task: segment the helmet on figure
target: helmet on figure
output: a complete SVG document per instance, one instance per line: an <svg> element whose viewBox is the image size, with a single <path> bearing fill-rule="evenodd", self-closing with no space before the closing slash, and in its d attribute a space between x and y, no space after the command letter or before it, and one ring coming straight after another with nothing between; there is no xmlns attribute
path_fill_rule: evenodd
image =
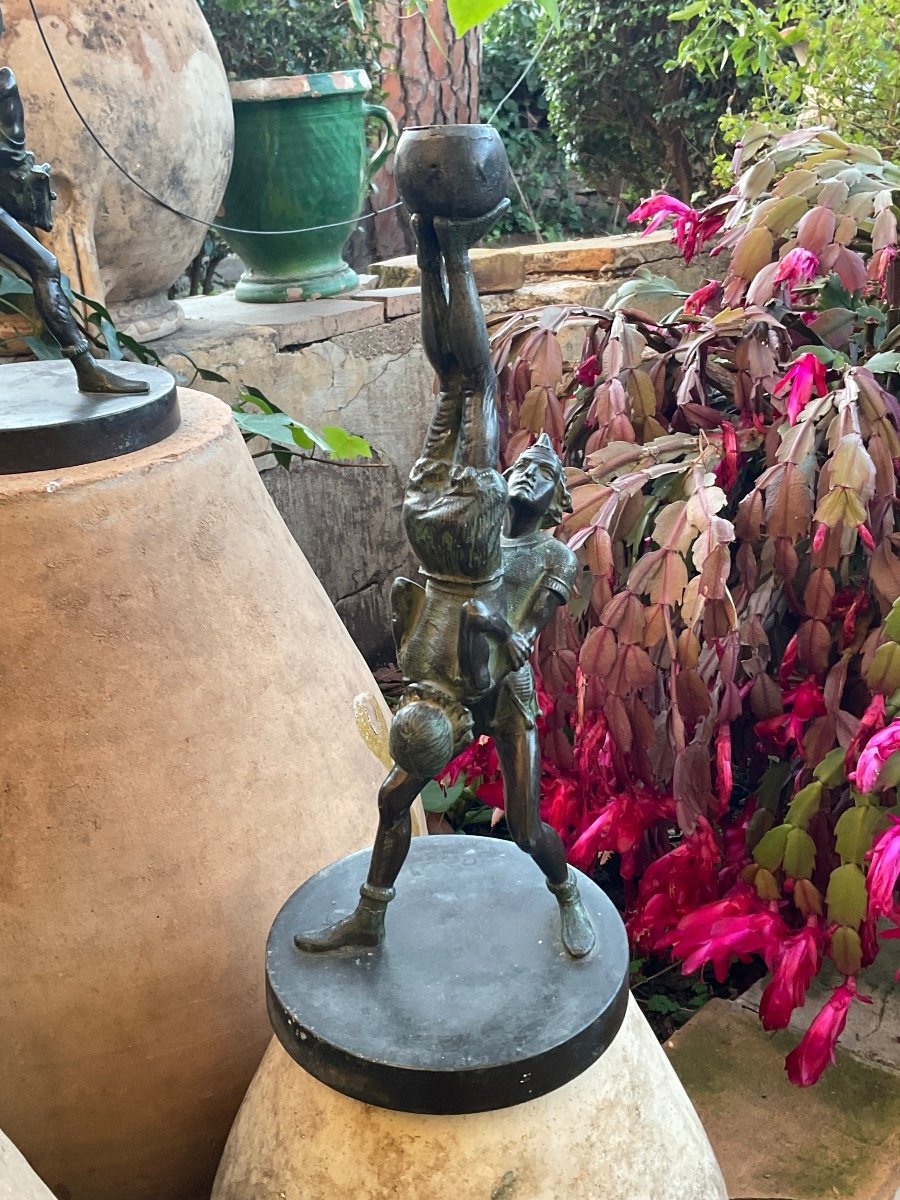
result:
<svg viewBox="0 0 900 1200"><path fill-rule="evenodd" d="M544 526L556 526L561 520L564 512L572 512L572 499L566 483L565 469L548 435L544 430L533 445L524 450L504 474L508 482L511 501L516 502L521 496L526 502L531 499L533 505L545 506ZM537 468L550 472L556 483L551 494L541 488L539 499L526 488L522 494L518 483Z"/></svg>

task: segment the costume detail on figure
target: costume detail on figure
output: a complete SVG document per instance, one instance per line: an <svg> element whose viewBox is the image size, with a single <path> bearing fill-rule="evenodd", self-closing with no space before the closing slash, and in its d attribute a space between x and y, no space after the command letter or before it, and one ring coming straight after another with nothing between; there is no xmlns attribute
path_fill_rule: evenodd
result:
<svg viewBox="0 0 900 1200"><path fill-rule="evenodd" d="M48 330L59 343L63 356L73 363L80 391L98 394L138 394L150 391L147 383L119 376L97 362L91 353L89 343L76 324L63 288L58 261L23 225L50 231L52 227L50 169L48 164L37 166L34 155L25 147L24 110L15 77L7 66L0 69L0 257L17 267L28 276L33 286L35 306ZM0 14L0 34L4 28Z"/></svg>
<svg viewBox="0 0 900 1200"><path fill-rule="evenodd" d="M421 790L478 734L493 735L504 779L507 821L514 840L534 857L559 905L563 945L574 958L592 950L595 936L558 834L540 819L540 756L535 725L538 714L534 677L529 661L537 637L559 605L568 602L579 569L573 552L547 532L571 506L563 466L545 434L503 475L498 471L500 430L496 399L498 385L467 248L484 234L508 202L482 218L456 221L419 213L414 218L422 283L422 333L426 352L437 373L440 391L421 455L412 469L402 511L408 539L420 562L423 583L397 579L392 592L393 630L406 687L391 726L390 749L395 765L379 792L379 824L367 879L355 912L325 929L296 935L297 948L308 952L378 944L383 936L384 915L411 842L410 806Z"/></svg>

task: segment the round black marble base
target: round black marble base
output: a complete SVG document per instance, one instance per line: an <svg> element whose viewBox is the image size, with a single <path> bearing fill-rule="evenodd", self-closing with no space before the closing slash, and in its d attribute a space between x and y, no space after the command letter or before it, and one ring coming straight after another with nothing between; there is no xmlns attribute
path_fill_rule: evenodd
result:
<svg viewBox="0 0 900 1200"><path fill-rule="evenodd" d="M73 366L65 360L17 363L0 367L0 474L52 470L100 461L139 450L163 440L178 428L180 419L175 381L169 373L159 368L126 362L108 363L117 374L149 382L150 392L133 395L98 395L79 392Z"/></svg>
<svg viewBox="0 0 900 1200"><path fill-rule="evenodd" d="M312 954L295 948L294 934L318 928L352 911L369 864L368 850L346 857L313 876L287 901L272 926L267 947L267 1004L272 1025L285 1050L314 1077L357 1100L401 1111L436 1114L470 1113L505 1108L548 1093L575 1078L594 1063L612 1042L624 1017L628 997L629 951L623 924L607 896L582 874L577 878L597 935L596 947L585 959L572 960L561 945L558 906L534 862L511 843L478 836L416 837L387 911L385 941L381 947Z"/></svg>

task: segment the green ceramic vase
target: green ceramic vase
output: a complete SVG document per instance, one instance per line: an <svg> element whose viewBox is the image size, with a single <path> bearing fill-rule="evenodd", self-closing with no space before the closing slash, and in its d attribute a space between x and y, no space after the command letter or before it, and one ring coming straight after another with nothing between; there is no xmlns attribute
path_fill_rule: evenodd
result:
<svg viewBox="0 0 900 1200"><path fill-rule="evenodd" d="M259 303L296 301L333 296L356 288L359 278L340 255L362 210L370 178L393 150L397 137L396 123L386 109L363 99L372 86L364 69L339 72L237 82L232 85L235 125L235 160L223 204L222 225L253 232L222 232L226 240L247 266L235 290L238 300ZM375 117L387 127L379 148L370 158L366 138L366 119ZM283 230L302 230L306 232L272 233Z"/></svg>

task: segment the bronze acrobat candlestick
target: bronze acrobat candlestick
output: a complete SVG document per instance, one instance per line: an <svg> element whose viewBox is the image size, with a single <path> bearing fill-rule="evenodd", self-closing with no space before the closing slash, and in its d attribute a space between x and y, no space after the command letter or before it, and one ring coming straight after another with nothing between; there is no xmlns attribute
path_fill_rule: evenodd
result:
<svg viewBox="0 0 900 1200"><path fill-rule="evenodd" d="M534 858L560 906L563 944L572 957L585 957L596 939L559 837L539 814L540 755L535 724L538 710L530 657L536 638L558 606L568 602L578 567L572 550L546 532L571 505L561 462L545 434L503 476L498 472L499 430L494 373L486 328L468 253L504 210L508 164L496 131L484 126L455 126L406 131L396 154L396 175L401 194L414 215L421 275L423 342L441 384L436 409L407 486L403 511L407 537L420 562L425 585L398 578L392 592L394 634L406 688L391 727L390 746L395 765L379 791L379 824L367 878L356 911L326 929L296 935L296 946L308 952L378 944L383 940L385 911L411 843L410 807L418 793L477 734L493 736L504 779L507 821L514 841Z"/></svg>
<svg viewBox="0 0 900 1200"><path fill-rule="evenodd" d="M32 283L36 308L48 330L57 340L64 356L72 362L80 391L97 394L136 394L148 392L150 386L145 382L120 376L99 363L91 353L89 343L76 325L62 285L58 260L23 226L29 226L48 231L52 229L52 201L55 197L50 188L49 164L36 165L35 157L25 146L24 111L15 76L7 66L0 69L0 257L24 272ZM0 10L0 34L4 32L3 18Z"/></svg>

